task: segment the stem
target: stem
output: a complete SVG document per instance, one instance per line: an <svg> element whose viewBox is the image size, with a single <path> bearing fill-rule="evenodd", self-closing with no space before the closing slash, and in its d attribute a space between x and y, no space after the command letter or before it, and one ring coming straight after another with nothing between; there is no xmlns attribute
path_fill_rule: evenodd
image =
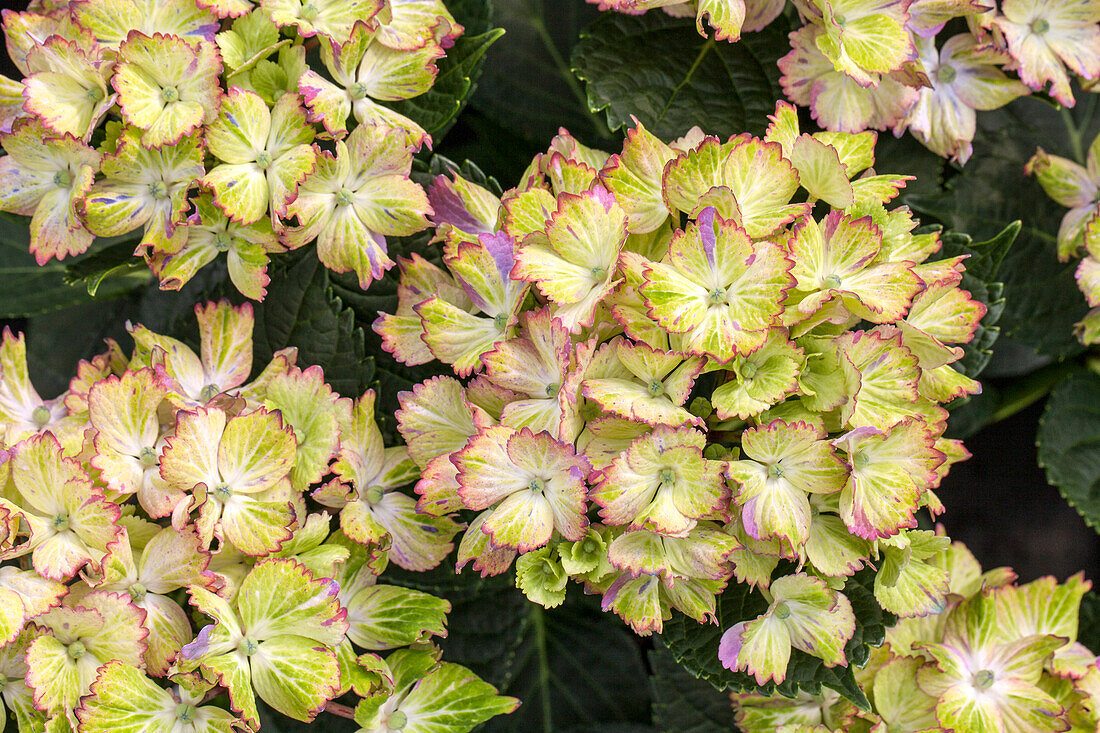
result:
<svg viewBox="0 0 1100 733"><path fill-rule="evenodd" d="M1001 393L1000 403L990 422L998 422L1014 415L1030 406L1048 394L1053 387L1079 366L1072 360L1051 364L1036 371L1017 381Z"/></svg>
<svg viewBox="0 0 1100 733"><path fill-rule="evenodd" d="M561 54L549 33L541 12L528 17L559 73L584 110L592 120L598 134L605 139L611 137L611 131L600 114L592 113L589 107L587 97L566 61Z"/></svg>
<svg viewBox="0 0 1100 733"><path fill-rule="evenodd" d="M330 701L324 706L324 711L346 719L354 719L354 709L349 706L332 701Z"/></svg>
<svg viewBox="0 0 1100 733"><path fill-rule="evenodd" d="M1059 111L1068 134L1073 152L1074 159L1084 166L1086 158L1080 129L1078 129L1068 108L1064 106L1060 106Z"/></svg>
<svg viewBox="0 0 1100 733"><path fill-rule="evenodd" d="M542 729L547 733L553 732L553 716L550 695L551 683L549 666L547 662L547 651L546 646L547 640L544 616L542 606L531 603L530 616L535 632L535 640L538 651L538 666L539 686L542 691L541 702Z"/></svg>

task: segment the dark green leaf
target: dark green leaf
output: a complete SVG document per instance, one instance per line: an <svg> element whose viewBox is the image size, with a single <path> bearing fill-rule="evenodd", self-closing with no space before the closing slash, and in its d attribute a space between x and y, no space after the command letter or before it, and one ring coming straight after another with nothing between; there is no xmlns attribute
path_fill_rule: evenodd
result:
<svg viewBox="0 0 1100 733"><path fill-rule="evenodd" d="M740 622L754 619L768 609L768 603L761 594L741 584L731 584L717 600L718 625L701 624L677 612L666 624L662 639L675 659L691 673L706 680L719 689L734 691L758 691L762 694L779 693L791 697L800 690L817 694L823 685L834 690L864 709L869 709L869 703L854 678L853 669L866 663L871 647L882 645L887 627L896 621L895 617L880 607L873 594L874 569L865 569L848 580L843 591L851 602L856 619L855 634L845 647L848 666L827 668L820 659L793 649L783 683L758 685L750 675L725 669L718 657L719 641L725 630ZM778 575L790 572L781 568Z"/></svg>
<svg viewBox="0 0 1100 733"><path fill-rule="evenodd" d="M1100 377L1091 372L1078 371L1060 383L1051 394L1040 422L1037 439L1039 464L1046 469L1047 479L1096 531L1100 531Z"/></svg>
<svg viewBox="0 0 1100 733"><path fill-rule="evenodd" d="M266 299L255 307L254 367L258 371L269 361L275 351L291 346L298 347L298 366L320 365L324 369L326 380L338 394L357 398L374 377L374 360L366 356L363 330L355 325L355 315L333 292L329 282L329 273L318 261L312 249L299 254L292 253L276 258L269 268L270 282Z"/></svg>
<svg viewBox="0 0 1100 733"><path fill-rule="evenodd" d="M503 33L503 29L494 29L478 35L464 35L458 38L438 65L438 73L435 83L429 91L419 96L389 104L393 109L417 122L438 141L444 136L461 110L465 106L474 90L476 81L480 73L486 51Z"/></svg>
<svg viewBox="0 0 1100 733"><path fill-rule="evenodd" d="M993 348L1001 330L997 325L1005 306L1003 295L1004 285L996 279L1000 266L1020 231L1021 223L1017 221L1011 223L989 241L974 243L969 235L958 232L948 232L942 238L943 245L941 251L942 257L969 256L964 264L966 268L961 285L975 299L983 303L988 308L971 341L964 345L965 356L953 366L971 378L979 376L992 358Z"/></svg>
<svg viewBox="0 0 1100 733"><path fill-rule="evenodd" d="M37 265L29 250L30 239L29 219L6 213L0 214L0 318L18 318L63 309L93 300L86 288L67 284L65 275L68 264L53 260L42 266ZM142 270L134 277L113 279L97 294L102 298L116 297L147 282L150 276L143 265Z"/></svg>
<svg viewBox="0 0 1100 733"><path fill-rule="evenodd" d="M1082 599L1079 617L1079 624L1077 641L1091 650L1100 649L1100 594L1094 591L1089 591Z"/></svg>
<svg viewBox="0 0 1100 733"><path fill-rule="evenodd" d="M728 693L718 691L706 681L692 676L685 668L678 664L666 648L659 641L648 655L652 674L650 681L653 703L653 722L662 733L726 733L733 729L733 711Z"/></svg>
<svg viewBox="0 0 1100 733"><path fill-rule="evenodd" d="M133 255L137 239L128 237L93 252L66 267L64 277L66 283L72 285L84 284L90 296L95 296L106 279L113 278L133 277L145 280L149 279L148 265L139 257Z"/></svg>
<svg viewBox="0 0 1100 733"><path fill-rule="evenodd" d="M490 52L480 87L472 104L487 117L533 143L536 149L544 149L560 127L564 127L583 142L591 145L610 135L600 116L590 114L584 93L567 62L584 26L601 15L596 8L580 0L497 0L494 4L494 22L508 33Z"/></svg>
<svg viewBox="0 0 1100 733"><path fill-rule="evenodd" d="M1050 199L1034 179L1023 175L1024 166L1040 145L1050 153L1072 158L1082 158L1081 140L1090 141L1100 130L1100 105L1093 95L1084 95L1074 111L1056 109L1040 99L1023 98L1000 110L980 115L973 156L962 171L948 180L941 192L903 196L905 202L922 214L936 218L953 229L968 232L976 238L993 238L1014 220L1022 221L1022 230L1004 259L997 276L1004 284L1005 309L999 322L1006 336L1042 354L1058 357L1072 356L1083 350L1074 335L1074 325L1088 309L1074 279L1075 262L1059 263L1056 252L1056 234L1065 209Z"/></svg>
<svg viewBox="0 0 1100 733"><path fill-rule="evenodd" d="M589 107L594 111L605 110L609 126L615 130L631 124L631 114L658 137L668 140L681 136L696 124L707 133L724 137L745 131L762 135L768 123L767 115L774 112L775 100L784 98L779 83L778 59L789 51L788 25L783 16L760 32L747 34L737 43L720 42L699 36L693 19L676 19L653 11L637 17L608 12L585 32L572 57L572 65L578 77L585 81Z"/></svg>
<svg viewBox="0 0 1100 733"><path fill-rule="evenodd" d="M447 560L444 565L428 573L411 573L388 569L383 581L397 583L445 597L452 603L447 638L441 641L445 660L466 665L504 694L517 697L523 702L517 712L490 720L482 730L495 733L566 733L570 731L635 730L623 724L649 724L650 709L647 675L637 638L613 615L601 612L597 598L581 595L573 586L563 606L548 611L530 602L514 587L511 575L481 580L467 569L463 575L456 576Z"/></svg>
<svg viewBox="0 0 1100 733"><path fill-rule="evenodd" d="M445 4L454 17L456 21L464 27L464 33L468 35L479 35L492 29L492 15L493 11L490 0L446 0Z"/></svg>

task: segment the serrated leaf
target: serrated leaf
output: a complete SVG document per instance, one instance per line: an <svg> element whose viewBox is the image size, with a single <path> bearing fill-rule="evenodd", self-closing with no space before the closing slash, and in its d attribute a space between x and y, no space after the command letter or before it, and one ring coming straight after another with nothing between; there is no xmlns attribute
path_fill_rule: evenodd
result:
<svg viewBox="0 0 1100 733"><path fill-rule="evenodd" d="M827 668L821 660L797 650L792 650L785 681L777 685L773 681L759 686L750 675L743 672L734 672L724 667L718 657L719 640L726 629L740 622L754 619L768 609L768 603L761 594L742 584L731 584L717 599L718 625L701 624L677 612L666 624L661 638L674 658L692 674L706 680L720 690L737 691L754 691L767 695L777 693L791 697L801 690L816 695L823 685L836 691L863 709L869 709L869 703L854 677L853 669L866 663L871 647L881 645L885 637L885 629L897 620L894 616L880 607L873 594L874 570L867 568L847 580L843 591L851 602L856 621L855 633L844 648L848 666ZM789 573L790 567L778 571L777 576Z"/></svg>
<svg viewBox="0 0 1100 733"><path fill-rule="evenodd" d="M1100 442L1100 375L1080 370L1063 381L1055 388L1047 402L1037 433L1038 459L1040 466L1045 468L1048 482L1057 487L1067 502L1077 510L1089 526L1100 533L1100 450L1096 450Z"/></svg>
<svg viewBox="0 0 1100 733"><path fill-rule="evenodd" d="M439 63L435 83L429 91L414 98L388 104L391 108L415 121L438 142L446 133L474 91L484 60L485 53L503 34L505 30L497 28L475 36L465 35L458 38Z"/></svg>
<svg viewBox="0 0 1100 733"><path fill-rule="evenodd" d="M977 239L992 238L1014 220L1022 221L1022 230L1001 264L997 278L1004 282L1005 309L999 321L1005 336L1044 355L1062 358L1082 352L1073 327L1085 314L1088 308L1074 278L1076 262L1059 263L1056 255L1056 237L1064 209L1048 198L1035 178L1023 176L1024 166L1040 145L1050 153L1070 158L1081 157L1073 142L1090 141L1100 130L1100 105L1092 99L1062 112L1038 98L1023 98L997 111L980 115L972 159L962 171L951 177L939 192L903 195L903 201L926 217L934 217L955 230L968 232Z"/></svg>
<svg viewBox="0 0 1100 733"><path fill-rule="evenodd" d="M550 611L528 601L516 588L511 574L485 579L470 575L468 568L460 577L453 574L453 563L444 562L438 569L420 574L388 569L382 581L413 587L447 599L453 604L448 619L448 636L440 641L444 660L462 664L499 689L499 694L519 697L522 706L512 714L491 719L482 730L486 733L558 733L564 731L614 730L610 725L649 724L650 697L644 663L636 638L617 618L600 610L597 598L581 595L574 586L563 605Z"/></svg>
<svg viewBox="0 0 1100 733"><path fill-rule="evenodd" d="M277 258L269 268L270 282L266 299L255 306L254 357L254 373L258 373L277 350L291 346L298 347L298 365L303 368L310 365L321 365L328 383L340 395L352 397L359 396L374 377L374 358L366 356L364 332L355 322L355 314L333 292L329 279L329 272L321 265L313 251L309 250L302 255L287 254Z"/></svg>
<svg viewBox="0 0 1100 733"><path fill-rule="evenodd" d="M632 114L657 137L668 141L682 135L694 125L722 138L746 131L762 136L768 123L767 115L774 112L775 100L782 98L777 61L790 48L786 38L789 26L783 16L761 31L746 35L736 44L700 38L691 19L673 19L660 12L636 16L608 13L583 33L570 61L577 76L585 82L589 107L594 111L605 110L609 128L616 130L630 124Z"/></svg>
<svg viewBox="0 0 1100 733"><path fill-rule="evenodd" d="M650 685L653 698L653 722L661 733L726 733L733 728L733 710L728 693L720 692L704 680L696 678L674 660L671 653L658 641L648 655L651 670Z"/></svg>
<svg viewBox="0 0 1100 733"><path fill-rule="evenodd" d="M963 255L970 255L964 263L966 270L960 283L961 287L971 293L972 298L986 304L987 310L970 342L964 345L964 357L954 366L968 377L975 378L981 374L993 356L993 347L1000 334L998 323L1005 307L1004 286L997 278L1002 263L1020 232L1022 222L1016 221L1009 224L992 239L982 242L974 242L969 235L958 232L949 232L943 235L941 254L947 258Z"/></svg>

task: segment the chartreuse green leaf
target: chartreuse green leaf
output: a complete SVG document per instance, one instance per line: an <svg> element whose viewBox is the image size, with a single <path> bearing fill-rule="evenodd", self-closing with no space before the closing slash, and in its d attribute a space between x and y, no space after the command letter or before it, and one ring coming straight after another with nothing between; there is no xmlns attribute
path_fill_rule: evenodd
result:
<svg viewBox="0 0 1100 733"><path fill-rule="evenodd" d="M1100 461L1095 447L1100 438L1100 376L1090 372L1079 371L1058 385L1051 394L1040 422L1037 438L1039 464L1045 468L1048 481L1057 487L1063 496L1082 516L1089 525L1100 533Z"/></svg>
<svg viewBox="0 0 1100 733"><path fill-rule="evenodd" d="M895 622L895 617L882 609L873 594L874 570L867 569L848 579L842 591L850 601L855 618L855 631L843 650L848 666L826 667L822 660L794 649L791 654L783 683L768 682L759 686L750 675L725 669L718 657L719 640L725 630L743 621L751 621L767 611L770 605L762 595L743 584L731 584L717 599L718 625L700 624L677 612L666 624L661 638L675 659L691 673L708 681L720 690L741 691L755 691L768 695L776 693L791 696L802 690L817 695L823 685L838 692L854 703L866 709L870 706L853 675L854 668L866 663L870 653L870 647L882 645L887 627ZM776 577L791 573L790 565L776 573Z"/></svg>
<svg viewBox="0 0 1100 733"><path fill-rule="evenodd" d="M722 138L746 131L762 135L777 99L782 98L777 61L789 46L786 39L788 26L783 17L757 33L746 34L735 44L700 37L691 18L675 19L657 11L638 16L607 13L583 33L570 61L576 75L585 83L589 109L605 111L609 127L616 130L630 124L632 114L656 137L671 141L696 125Z"/></svg>

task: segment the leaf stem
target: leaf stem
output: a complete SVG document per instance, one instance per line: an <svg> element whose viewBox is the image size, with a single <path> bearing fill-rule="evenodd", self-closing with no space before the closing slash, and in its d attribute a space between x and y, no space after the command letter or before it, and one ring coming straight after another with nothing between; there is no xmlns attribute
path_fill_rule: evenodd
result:
<svg viewBox="0 0 1100 733"><path fill-rule="evenodd" d="M539 686L542 692L541 699L541 706L542 728L545 733L552 733L554 729L551 699L551 673L548 662L547 637L543 608L537 604L530 603L530 620L534 628L535 634L536 653L538 657L538 672Z"/></svg>
<svg viewBox="0 0 1100 733"><path fill-rule="evenodd" d="M1077 126L1073 119L1072 115L1068 108L1064 106L1060 106L1059 111L1068 134L1072 149L1074 158L1079 163L1084 165L1085 161L1085 155L1081 133L1083 133Z"/></svg>
<svg viewBox="0 0 1100 733"><path fill-rule="evenodd" d="M1016 381L1008 388L1002 391L999 405L993 414L991 422L999 422L1020 412L1044 397L1060 382L1072 372L1080 367L1075 361L1062 361L1048 365Z"/></svg>
<svg viewBox="0 0 1100 733"><path fill-rule="evenodd" d="M592 120L598 134L603 138L610 138L612 134L601 114L592 112L588 103L587 97L569 66L555 44L544 21L542 12L528 16L529 20L536 31L559 73L584 110Z"/></svg>
<svg viewBox="0 0 1100 733"><path fill-rule="evenodd" d="M330 701L324 706L324 711L346 719L354 719L354 709L349 706L334 701Z"/></svg>

